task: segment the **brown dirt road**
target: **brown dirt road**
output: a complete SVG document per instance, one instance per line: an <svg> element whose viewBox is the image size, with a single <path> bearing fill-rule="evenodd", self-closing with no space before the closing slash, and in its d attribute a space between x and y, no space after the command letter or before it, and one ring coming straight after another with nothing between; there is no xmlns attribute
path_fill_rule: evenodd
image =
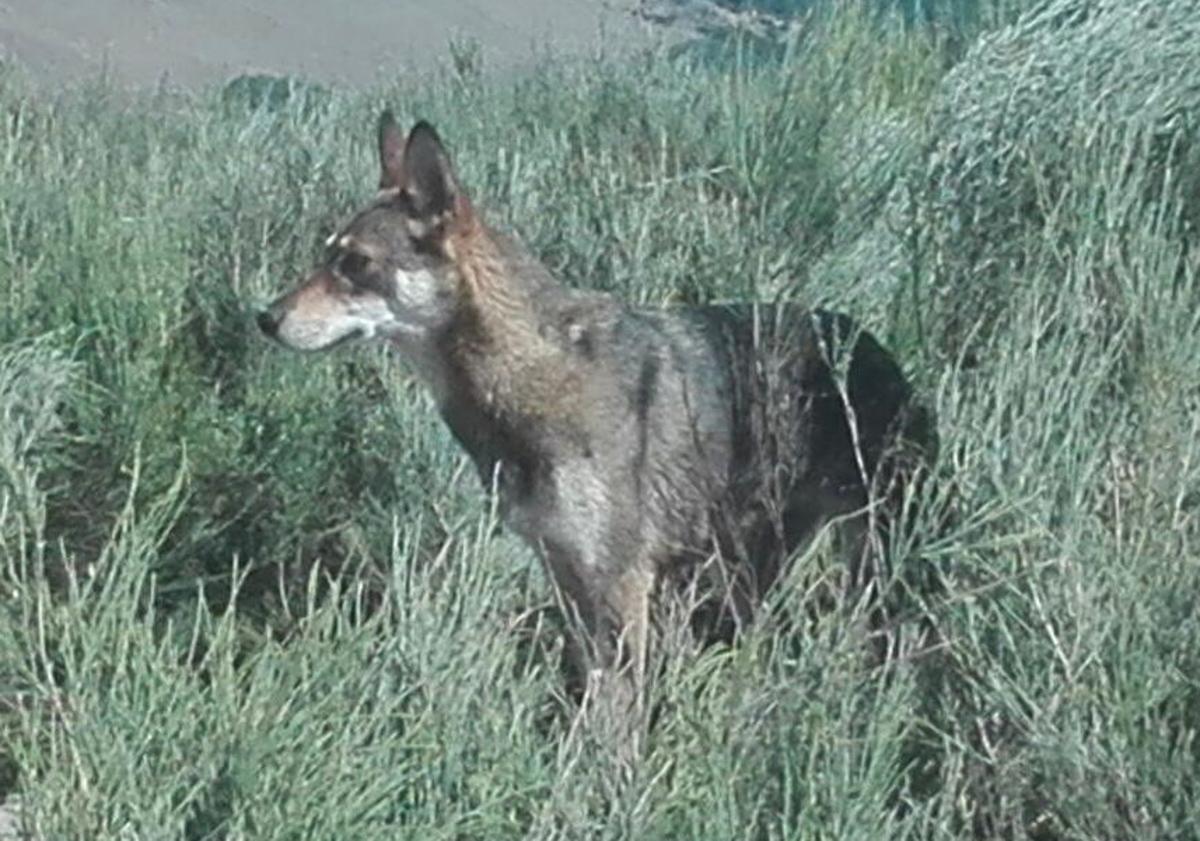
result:
<svg viewBox="0 0 1200 841"><path fill-rule="evenodd" d="M0 54L27 69L34 80L51 84L107 72L120 85L144 86L162 83L185 88L220 82L242 73L293 75L324 83L363 85L412 69L427 70L448 59L451 39L472 40L480 45L485 69L520 69L547 48L559 53L611 52L630 44L648 43L662 33L634 15L639 0L353 0L341 4L327 0L0 0Z"/></svg>

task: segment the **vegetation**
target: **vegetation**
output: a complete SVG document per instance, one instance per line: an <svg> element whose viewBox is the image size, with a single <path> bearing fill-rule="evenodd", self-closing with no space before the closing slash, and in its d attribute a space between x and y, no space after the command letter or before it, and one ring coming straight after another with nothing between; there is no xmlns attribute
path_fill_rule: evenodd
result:
<svg viewBox="0 0 1200 841"><path fill-rule="evenodd" d="M522 79L491 79L476 60L370 92L247 83L199 96L118 93L100 84L47 96L9 70L0 79L0 796L19 797L22 818L36 839L839 838L1182 839L1200 837L1200 353L1200 8L1194 0L1049 0L1016 17L1011 2L972 29L902 28L849 4L795 32L781 60L710 62L651 54L626 61L552 62ZM832 555L824 543L802 557L765 618L731 650L668 643L646 755L630 769L573 728L554 649L560 640L543 575L526 549L505 532L421 390L393 358L359 348L300 359L257 339L252 312L312 263L323 237L373 188L373 123L382 104L436 123L489 219L516 231L564 280L646 303L792 297L854 312L895 350L937 410L943 449L931 498L890 551L897 569L933 573L941 584L925 604L941 644L931 652L909 634L898 662L870 667L846 610L821 612L788 633Z"/></svg>

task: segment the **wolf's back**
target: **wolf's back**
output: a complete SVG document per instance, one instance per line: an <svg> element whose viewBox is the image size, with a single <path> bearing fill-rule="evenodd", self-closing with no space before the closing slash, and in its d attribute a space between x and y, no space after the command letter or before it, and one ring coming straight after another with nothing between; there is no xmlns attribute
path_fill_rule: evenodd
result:
<svg viewBox="0 0 1200 841"><path fill-rule="evenodd" d="M814 474L824 483L848 488L871 480L886 453L901 447L920 457L931 457L937 446L929 413L915 402L912 388L895 360L872 335L843 314L788 305L713 305L680 311L676 315L690 337L689 348L708 362L687 367L694 391L717 391L723 395L733 447L730 467L733 472L786 470L796 475Z"/></svg>

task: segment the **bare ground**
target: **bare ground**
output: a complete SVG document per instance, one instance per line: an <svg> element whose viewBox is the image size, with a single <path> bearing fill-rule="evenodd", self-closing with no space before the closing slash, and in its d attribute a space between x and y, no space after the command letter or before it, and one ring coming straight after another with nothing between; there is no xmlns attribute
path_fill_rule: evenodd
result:
<svg viewBox="0 0 1200 841"><path fill-rule="evenodd" d="M437 3L426 0L357 0L352 5L315 0L0 0L0 55L25 68L35 80L51 83L107 72L120 85L141 86L159 84L187 87L216 83L245 72L297 76L324 83L365 84L416 69L429 69L448 57L451 40L477 42L486 68L519 69L548 48L559 54L609 52L651 42L664 34L662 25L639 14L641 0L453 0Z"/></svg>

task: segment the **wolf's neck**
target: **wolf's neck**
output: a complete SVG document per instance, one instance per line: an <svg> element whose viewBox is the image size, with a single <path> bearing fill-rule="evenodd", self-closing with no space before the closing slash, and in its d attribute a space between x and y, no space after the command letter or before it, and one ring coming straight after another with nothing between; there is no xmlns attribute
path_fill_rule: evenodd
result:
<svg viewBox="0 0 1200 841"><path fill-rule="evenodd" d="M447 337L451 344L442 357L444 380L437 396L440 413L456 438L471 457L485 486L499 479L507 493L515 489L519 497L531 490L552 455L543 446L551 438L543 433L551 404L544 395L544 385L555 380L541 373L541 366L529 356L530 351L512 342L481 341L478 337L458 335Z"/></svg>
<svg viewBox="0 0 1200 841"><path fill-rule="evenodd" d="M443 417L483 471L498 462L526 462L538 457L530 443L547 423L568 431L577 421L580 387L578 370L560 344L553 340L553 326L547 323L549 304L565 294L547 270L514 242L489 232L487 236L473 237L455 257L463 273L464 294L458 315L439 340L437 352L442 382L435 390Z"/></svg>

